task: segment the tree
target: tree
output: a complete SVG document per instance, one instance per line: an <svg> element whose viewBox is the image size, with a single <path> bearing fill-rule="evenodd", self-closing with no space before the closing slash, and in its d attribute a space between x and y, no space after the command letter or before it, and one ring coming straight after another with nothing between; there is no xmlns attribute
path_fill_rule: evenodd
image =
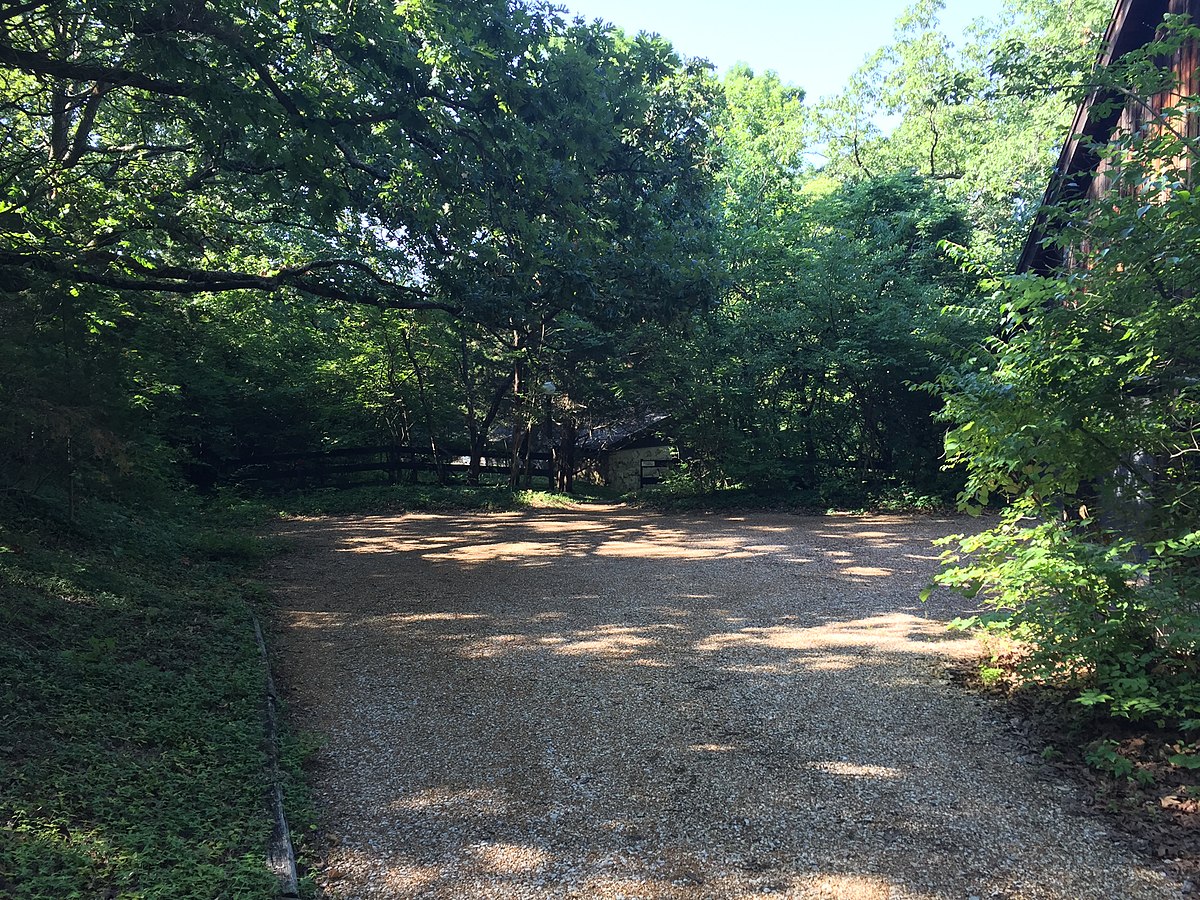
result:
<svg viewBox="0 0 1200 900"><path fill-rule="evenodd" d="M720 129L724 226L722 250L728 273L725 299L713 314L696 318L686 339L662 362L665 408L684 411L677 429L692 455L691 472L705 482L736 482L758 487L797 487L834 496L839 486L852 485L859 496L838 498L862 502L861 483L895 478L930 488L936 479L940 434L931 417L935 404L907 387L937 375L947 342L963 332L943 332L938 312L945 304L959 304L972 289L955 264L938 249L940 239L965 239L968 227L962 211L934 180L908 175L842 182L817 173L806 159L808 128L800 90L783 85L772 72L758 77L743 66L725 79L727 112Z"/></svg>
<svg viewBox="0 0 1200 900"><path fill-rule="evenodd" d="M708 122L716 97L703 68L685 66L661 38L630 38L600 24L567 23L540 2L402 3L171 6L149 0L133 3L11 3L0 8L0 118L13 151L0 161L0 282L9 329L58 348L21 390L0 386L21 410L10 419L15 434L30 428L51 443L70 443L91 427L66 412L58 388L65 358L80 366L76 382L99 366L112 375L83 406L113 423L110 443L120 443L149 401L134 382L170 383L188 370L156 354L164 370L149 376L133 342L161 321L188 322L192 298L216 311L221 296L262 312L254 294L299 305L287 319L364 317L336 305L444 314L476 335L500 335L507 350L485 352L519 367L556 316L569 312L609 328L707 305L713 281ZM426 378L426 354L410 328L380 330L407 358L417 394L400 419L419 409L429 440L443 419L431 390L447 380ZM490 399L479 423L497 414Z"/></svg>
<svg viewBox="0 0 1200 900"><path fill-rule="evenodd" d="M1032 651L1024 671L1033 678L1067 682L1077 688L1081 702L1105 707L1117 716L1195 723L1200 713L1196 660L1200 645L1200 568L1200 475L1196 437L1200 416L1200 311L1194 289L1200 270L1200 209L1193 194L1194 169L1200 149L1185 127L1194 96L1151 116L1144 129L1117 135L1111 145L1098 148L1115 182L1111 193L1066 204L1056 212L1063 227L1056 239L1080 264L1053 276L1026 275L993 279L1002 329L938 382L946 400L947 462L963 466L969 476L963 502L977 506L999 498L1007 504L1000 525L963 541L938 581L978 596L995 611L973 621L1027 639ZM1144 110L1156 109L1152 97L1175 77L1153 62L1200 32L1189 26L1098 73L1098 86Z"/></svg>
<svg viewBox="0 0 1200 900"><path fill-rule="evenodd" d="M816 111L819 133L830 156L830 171L851 179L910 171L945 183L947 194L968 206L974 229L973 247L995 264L1015 258L1037 208L1062 135L1090 73L1103 27L1113 5L1107 0L1009 0L996 20L977 20L959 47L941 30L938 16L944 0L919 0L898 20L894 42L871 56L843 92ZM891 126L886 134L880 127L880 120Z"/></svg>

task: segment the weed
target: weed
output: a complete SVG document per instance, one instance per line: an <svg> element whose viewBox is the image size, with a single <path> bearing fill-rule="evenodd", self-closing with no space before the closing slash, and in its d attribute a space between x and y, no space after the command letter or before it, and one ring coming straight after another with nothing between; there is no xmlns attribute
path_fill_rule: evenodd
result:
<svg viewBox="0 0 1200 900"><path fill-rule="evenodd" d="M1099 771L1104 772L1118 778L1130 778L1134 771L1134 765L1132 761L1120 753L1118 743L1113 740L1100 740L1092 743L1085 751L1084 758L1088 764Z"/></svg>
<svg viewBox="0 0 1200 900"><path fill-rule="evenodd" d="M262 898L270 895L275 882L262 863L271 823L266 803L262 720L263 674L251 627L246 596L236 582L237 567L260 559L267 549L248 538L199 525L196 515L164 516L95 503L80 509L78 524L23 517L12 508L0 508L0 543L11 549L0 560L0 764L0 895L28 900L77 896Z"/></svg>
<svg viewBox="0 0 1200 900"><path fill-rule="evenodd" d="M1002 682L1005 676L1004 670L996 667L982 665L979 670L980 679L983 685L987 687L992 687L996 686Z"/></svg>

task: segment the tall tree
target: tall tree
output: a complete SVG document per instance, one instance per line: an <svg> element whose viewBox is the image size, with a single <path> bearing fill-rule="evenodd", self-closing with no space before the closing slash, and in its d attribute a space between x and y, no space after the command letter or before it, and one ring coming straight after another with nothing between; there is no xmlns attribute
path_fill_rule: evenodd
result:
<svg viewBox="0 0 1200 900"><path fill-rule="evenodd" d="M816 110L820 136L831 159L830 171L856 179L906 171L944 182L949 195L969 205L977 249L997 261L1014 258L1036 208L1063 135L1095 59L1099 38L1112 6L1110 0L1009 0L996 18L976 20L959 45L941 30L939 16L945 0L918 0L898 19L893 42L871 55L843 92ZM1014 72L1014 61L1039 61L1036 78L1028 65Z"/></svg>
<svg viewBox="0 0 1200 900"><path fill-rule="evenodd" d="M567 311L610 328L627 321L664 317L708 303L714 279L709 131L716 95L703 69L685 66L659 38L630 38L599 24L566 23L550 8L536 2L298 4L169 6L147 0L128 3L38 2L0 4L0 119L12 150L0 163L0 281L10 333L35 334L98 392L81 407L129 411L135 397L131 322L152 322L181 298L262 295L321 309L339 303L398 310L436 310L502 337L508 362L519 366L556 316ZM21 409L13 434L31 425L50 443L70 442L54 422L69 421L52 363L37 363L46 381L0 387ZM93 375L98 365L112 373L106 388Z"/></svg>

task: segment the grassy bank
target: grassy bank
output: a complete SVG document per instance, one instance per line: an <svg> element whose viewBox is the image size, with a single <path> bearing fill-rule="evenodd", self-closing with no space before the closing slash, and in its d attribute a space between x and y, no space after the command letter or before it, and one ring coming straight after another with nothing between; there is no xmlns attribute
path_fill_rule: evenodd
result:
<svg viewBox="0 0 1200 900"><path fill-rule="evenodd" d="M230 493L222 499L222 505L238 522L249 525L279 516L351 515L388 514L411 512L501 511L567 508L575 504L618 499L595 489L567 495L535 490L515 490L504 484L485 484L481 486L418 484L414 485L368 485L283 492Z"/></svg>
<svg viewBox="0 0 1200 900"><path fill-rule="evenodd" d="M251 626L250 597L241 575L266 552L258 542L222 528L203 527L198 510L135 514L119 507L94 504L82 508L74 525L61 521L52 509L0 506L0 896L21 898L119 897L124 898L259 898L271 896L276 885L262 863L270 826L267 804L262 709L264 677Z"/></svg>
<svg viewBox="0 0 1200 900"><path fill-rule="evenodd" d="M644 488L632 501L641 507L668 512L726 512L756 510L818 514L829 512L887 512L920 513L949 512L955 509L952 495L927 494L904 488L890 487L877 489L851 488L831 484L819 490L783 489L770 491L739 486L720 488L701 488L686 482Z"/></svg>
<svg viewBox="0 0 1200 900"><path fill-rule="evenodd" d="M429 483L390 485L373 484L288 491L231 490L222 498L222 505L247 526L281 516L360 515L418 512L504 511L565 508L592 503L623 502L644 509L665 512L704 512L715 513L754 510L821 514L827 512L950 512L954 510L953 492L930 494L892 485L880 488L851 487L829 484L819 490L762 490L741 486L714 488L680 480L623 495L607 487L580 484L572 495L536 490L513 489L500 481L473 486L457 483L444 486Z"/></svg>

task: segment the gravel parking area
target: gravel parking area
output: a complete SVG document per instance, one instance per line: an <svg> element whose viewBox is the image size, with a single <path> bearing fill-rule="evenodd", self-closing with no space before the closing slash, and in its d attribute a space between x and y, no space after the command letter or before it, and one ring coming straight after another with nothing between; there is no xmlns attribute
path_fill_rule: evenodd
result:
<svg viewBox="0 0 1200 900"><path fill-rule="evenodd" d="M999 709L945 679L943 667L974 655L974 642L947 633L941 622L958 613L949 595L921 604L916 595L938 565L931 539L973 526L960 519L893 516L658 516L615 506L573 511L314 519L279 526L298 550L277 562L272 581L281 606L276 649L280 679L300 725L325 738L313 784L329 845L318 878L324 896L352 898L835 898L1112 900L1179 897L1179 888L1107 832L1103 821L1077 812L1076 789L1045 771L1017 738Z"/></svg>

